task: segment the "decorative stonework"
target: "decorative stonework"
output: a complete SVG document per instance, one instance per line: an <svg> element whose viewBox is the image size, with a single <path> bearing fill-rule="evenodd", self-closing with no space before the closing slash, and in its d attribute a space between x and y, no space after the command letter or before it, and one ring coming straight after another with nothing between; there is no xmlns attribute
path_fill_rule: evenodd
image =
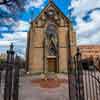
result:
<svg viewBox="0 0 100 100"><path fill-rule="evenodd" d="M32 23L30 31L28 34L29 39L28 37L27 55L27 69L33 73L41 72L42 73L48 73L49 71L58 72L68 72L68 67L69 67L68 63L69 59L72 59L76 52L76 36L75 32L73 32L72 26L69 20L59 9L53 2L50 2L50 4L48 4L42 12ZM49 28L48 30L48 27L50 25L51 25ZM51 67L51 68L48 67L52 66ZM50 53L51 51L51 54L48 53ZM54 53L55 51L55 55ZM50 35L47 35L48 34ZM50 52L49 51L50 49ZM52 67L53 66L55 67Z"/></svg>

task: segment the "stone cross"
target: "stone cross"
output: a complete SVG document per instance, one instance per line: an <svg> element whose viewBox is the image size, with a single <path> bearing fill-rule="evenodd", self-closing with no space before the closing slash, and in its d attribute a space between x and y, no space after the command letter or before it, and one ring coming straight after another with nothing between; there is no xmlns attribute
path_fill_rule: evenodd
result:
<svg viewBox="0 0 100 100"><path fill-rule="evenodd" d="M53 0L49 0L49 4L51 1Z"/></svg>

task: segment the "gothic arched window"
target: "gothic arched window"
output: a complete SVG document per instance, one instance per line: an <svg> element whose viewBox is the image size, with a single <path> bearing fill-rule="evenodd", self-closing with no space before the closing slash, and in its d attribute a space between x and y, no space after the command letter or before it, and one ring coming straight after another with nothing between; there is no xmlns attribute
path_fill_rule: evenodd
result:
<svg viewBox="0 0 100 100"><path fill-rule="evenodd" d="M48 52L49 56L56 56L57 52L57 49L54 43L51 41L50 45L49 43Z"/></svg>
<svg viewBox="0 0 100 100"><path fill-rule="evenodd" d="M57 37L57 30L55 25L53 24L49 24L46 31L47 35L48 47L48 55L51 56L56 56L57 52L57 40L58 42Z"/></svg>

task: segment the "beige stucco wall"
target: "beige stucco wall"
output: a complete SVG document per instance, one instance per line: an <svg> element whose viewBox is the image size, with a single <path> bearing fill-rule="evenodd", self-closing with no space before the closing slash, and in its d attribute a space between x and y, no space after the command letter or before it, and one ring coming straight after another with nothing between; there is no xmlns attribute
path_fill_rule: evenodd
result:
<svg viewBox="0 0 100 100"><path fill-rule="evenodd" d="M35 31L32 37L33 37L33 41L32 39L33 42L32 45L35 47L43 47L43 40L44 36L43 29L41 28L36 28L34 29Z"/></svg>
<svg viewBox="0 0 100 100"><path fill-rule="evenodd" d="M67 63L68 58L67 51L68 47L67 49L67 33L68 35L66 27L60 27L58 30L59 44L59 72L67 72L68 66L68 61Z"/></svg>
<svg viewBox="0 0 100 100"><path fill-rule="evenodd" d="M36 73L40 72L38 73L43 72L43 37L44 39L43 35L44 37L43 32L42 30L44 30L40 28L36 28L36 29L33 30L35 31L31 31L30 35L31 33L30 37L31 35L30 39L31 37L30 42L29 57L29 71L32 73Z"/></svg>
<svg viewBox="0 0 100 100"><path fill-rule="evenodd" d="M44 60L43 56L44 58L43 54L44 56L43 51L44 49L43 48L44 34L45 34L44 32L44 28L36 28L32 29L32 30L30 34L30 40L31 44L30 42L29 57L29 69L32 73L43 72L43 67L46 67L44 66L43 65L44 61L42 60ZM58 47L59 51L59 63L58 61L59 67L59 72L68 72L68 58L69 60L68 55L68 37L67 37L69 33L68 32L68 28L64 27L59 27L58 30L58 37L59 49ZM71 43L71 56L73 57L75 55L76 51L76 35L75 33L71 31L70 35L70 39L69 39Z"/></svg>
<svg viewBox="0 0 100 100"><path fill-rule="evenodd" d="M68 70L68 66L67 57L67 53L66 48L59 48L59 72L67 72Z"/></svg>
<svg viewBox="0 0 100 100"><path fill-rule="evenodd" d="M43 72L43 48L33 48L32 52L30 54L29 67L30 72L35 73L39 72Z"/></svg>
<svg viewBox="0 0 100 100"><path fill-rule="evenodd" d="M66 37L67 33L64 27L60 28L58 28L58 34L59 40L58 38L59 42L59 47L64 47L65 48L67 44L66 43Z"/></svg>

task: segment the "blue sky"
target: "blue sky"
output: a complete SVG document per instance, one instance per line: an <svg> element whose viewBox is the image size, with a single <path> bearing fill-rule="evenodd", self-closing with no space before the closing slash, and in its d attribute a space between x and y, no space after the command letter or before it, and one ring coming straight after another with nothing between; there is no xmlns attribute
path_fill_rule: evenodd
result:
<svg viewBox="0 0 100 100"><path fill-rule="evenodd" d="M21 3L23 8L21 8L21 10L14 4L8 9L9 8L5 5L1 5L0 8L0 53L3 52L5 52L8 48L10 43L14 42L16 52L21 55L25 55L27 39L27 33L29 30L30 26L30 22L33 21L36 16L38 16L38 15L48 3L48 0L20 0ZM100 0L53 0L54 2L72 22L75 30L77 34L77 45L86 44L100 44ZM15 10L14 12L14 8L16 7L17 11ZM13 13L12 11L13 9Z"/></svg>

